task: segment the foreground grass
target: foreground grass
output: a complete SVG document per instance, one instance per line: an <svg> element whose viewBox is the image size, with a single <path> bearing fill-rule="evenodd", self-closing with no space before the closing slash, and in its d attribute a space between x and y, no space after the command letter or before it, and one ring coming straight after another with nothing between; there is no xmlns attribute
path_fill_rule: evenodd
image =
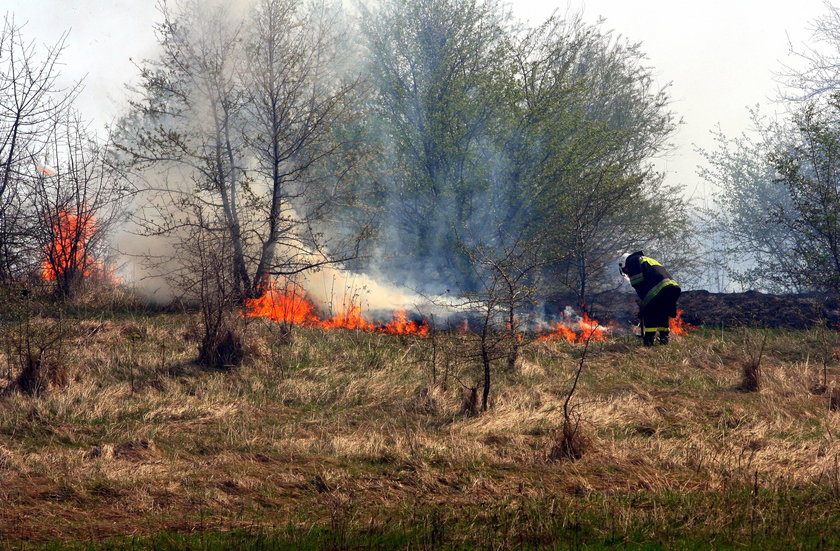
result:
<svg viewBox="0 0 840 551"><path fill-rule="evenodd" d="M271 327L259 320L248 327L249 358L245 365L228 371L205 371L192 363L196 352L194 320L188 315L124 313L64 320L67 343L61 357L67 375L65 385L36 397L7 392L0 399L0 545L10 548L132 549L555 548L830 548L840 546L840 417L829 409L829 391L815 388L826 372L830 388L838 374L835 353L840 347L836 332L769 333L762 364L764 380L760 393L739 392L741 366L756 352L761 332L697 332L666 347L643 349L629 336L592 344L577 401L591 448L577 463L547 461L562 419L562 401L582 347L549 341L531 344L515 372L496 369L491 411L473 417L461 413L462 384L472 385L480 376L467 354L469 337L449 336L421 340L347 331L299 330L291 343L278 341ZM3 328L0 374L14 377L13 322Z"/></svg>
<svg viewBox="0 0 840 551"><path fill-rule="evenodd" d="M840 535L836 530L837 516L820 519L810 518L808 514L822 498L813 496L766 493L757 496L681 494L652 495L643 493L618 499L592 496L574 499L560 496L547 502L511 499L501 503L467 507L458 512L439 506L413 504L411 510L396 511L391 519L355 518L345 509L328 523L318 525L289 523L285 526L190 533L161 533L151 537L117 538L95 543L56 543L38 548L92 550L117 549L147 550L286 549L535 549L745 549L833 549L840 545ZM748 507L735 514L723 525L716 524L703 527L686 519L708 520L717 519L721 508L742 506L750 503ZM804 511L806 522L801 517L794 522L790 511Z"/></svg>

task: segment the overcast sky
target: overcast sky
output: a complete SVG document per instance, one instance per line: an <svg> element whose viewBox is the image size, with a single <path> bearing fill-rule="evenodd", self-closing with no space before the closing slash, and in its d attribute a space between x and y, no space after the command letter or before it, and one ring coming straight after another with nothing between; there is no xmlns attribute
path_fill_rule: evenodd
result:
<svg viewBox="0 0 840 551"><path fill-rule="evenodd" d="M667 171L668 182L685 185L688 194L704 193L704 186L695 173L700 159L693 146L712 147L709 133L718 123L727 134L735 135L748 127L747 107L761 104L771 111L777 87L772 75L788 54L788 40L796 44L809 40L808 23L824 12L823 0L708 0L701 2L666 0L577 0L554 2L546 0L521 0L510 3L516 15L533 23L541 22L556 9L583 12L585 20L605 19L605 27L642 44L660 84L671 83L672 108L684 122L674 139L675 150L659 166ZM69 30L63 73L68 80L86 77L86 85L78 108L100 126L120 113L126 94L122 84L134 78L137 71L130 61L148 57L154 53L155 41L152 26L157 17L156 0L2 0L0 10L13 13L18 23L27 22L25 37L53 44L64 31Z"/></svg>

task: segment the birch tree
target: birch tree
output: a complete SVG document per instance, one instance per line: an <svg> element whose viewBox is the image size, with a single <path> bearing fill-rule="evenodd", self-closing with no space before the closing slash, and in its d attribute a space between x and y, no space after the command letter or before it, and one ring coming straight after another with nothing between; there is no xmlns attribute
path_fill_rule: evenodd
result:
<svg viewBox="0 0 840 551"><path fill-rule="evenodd" d="M358 240L339 245L328 241L319 228L319 218L331 208L329 199L316 184L316 166L338 151L331 132L333 123L344 114L345 99L354 84L341 81L334 69L339 44L327 4L316 5L310 10L288 0L260 0L252 10L241 16L220 5L209 8L201 2L185 1L171 8L165 4L158 30L163 54L143 65L138 99L133 102L131 115L124 120L122 148L135 168L163 175L163 184L146 189L154 210L140 221L146 233L175 236L195 235L196 228L226 240L234 291L240 300L261 295L271 276L296 274L353 257ZM332 180L333 191L339 189L342 182Z"/></svg>

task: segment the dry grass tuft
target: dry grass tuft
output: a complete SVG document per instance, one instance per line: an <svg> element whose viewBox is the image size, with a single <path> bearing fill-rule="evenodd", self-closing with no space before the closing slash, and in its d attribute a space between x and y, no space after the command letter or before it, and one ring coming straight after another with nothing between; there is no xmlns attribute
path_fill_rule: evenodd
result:
<svg viewBox="0 0 840 551"><path fill-rule="evenodd" d="M763 332L761 343L756 352L751 338L745 337L745 342L748 349L748 358L742 362L742 373L741 382L738 388L743 392L756 392L760 390L762 383L762 373L761 364L767 342L768 333Z"/></svg>
<svg viewBox="0 0 840 551"><path fill-rule="evenodd" d="M829 411L836 411L840 410L840 388L834 387L831 391L830 395L829 404Z"/></svg>
<svg viewBox="0 0 840 551"><path fill-rule="evenodd" d="M739 389L744 392L755 392L761 389L761 368L760 363L750 360L744 362L742 369L742 377Z"/></svg>
<svg viewBox="0 0 840 551"><path fill-rule="evenodd" d="M445 392L440 385L428 385L421 388L417 391L416 396L408 403L408 410L411 412L429 415L439 415L445 412L446 406L446 397Z"/></svg>
<svg viewBox="0 0 840 551"><path fill-rule="evenodd" d="M208 333L202 341L199 350L198 363L203 366L213 369L226 369L241 365L245 355L243 340L242 334L232 328L227 328L218 334L214 333Z"/></svg>
<svg viewBox="0 0 840 551"><path fill-rule="evenodd" d="M591 440L584 435L579 426L579 420L571 423L564 423L560 433L559 441L551 449L549 453L549 459L552 461L576 461L582 458L587 451L592 447Z"/></svg>

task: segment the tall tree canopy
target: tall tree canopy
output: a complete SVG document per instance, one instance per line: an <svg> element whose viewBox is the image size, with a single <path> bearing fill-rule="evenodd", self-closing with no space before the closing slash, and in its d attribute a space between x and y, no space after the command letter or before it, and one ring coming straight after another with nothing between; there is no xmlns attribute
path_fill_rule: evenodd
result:
<svg viewBox="0 0 840 551"><path fill-rule="evenodd" d="M456 284L468 288L476 283L468 249L513 241L542 250L551 279L586 303L613 280L605 270L622 250L675 240L685 232L685 205L677 189L663 186L661 176L651 169L651 158L663 150L675 126L666 91L657 88L638 46L577 19L552 18L535 29L518 30L500 4L491 1L413 0L406 2L384 2L378 10L365 13L364 33L369 47L368 73L373 92L368 103L376 129L370 132L380 154L376 180L382 214L379 224L382 268L397 279L441 288Z"/></svg>

